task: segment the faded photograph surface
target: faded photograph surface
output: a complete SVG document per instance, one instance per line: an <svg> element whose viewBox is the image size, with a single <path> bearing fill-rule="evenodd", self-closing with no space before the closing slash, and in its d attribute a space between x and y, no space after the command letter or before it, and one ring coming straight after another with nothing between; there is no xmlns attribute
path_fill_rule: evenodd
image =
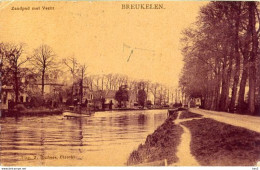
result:
<svg viewBox="0 0 260 170"><path fill-rule="evenodd" d="M260 2L231 2L189 1L182 2L174 1L154 1L134 2L126 1L96 2L84 1L74 2L58 1L54 2L32 1L6 1L0 3L0 94L1 98L0 105L0 162L1 166L254 166L259 165L260 157L260 57L260 25Z"/></svg>

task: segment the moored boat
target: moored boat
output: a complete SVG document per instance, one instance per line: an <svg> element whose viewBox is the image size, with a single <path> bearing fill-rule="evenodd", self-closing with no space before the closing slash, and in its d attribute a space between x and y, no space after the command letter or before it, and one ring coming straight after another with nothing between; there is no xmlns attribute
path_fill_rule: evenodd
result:
<svg viewBox="0 0 260 170"><path fill-rule="evenodd" d="M90 109L78 107L77 108L75 107L69 107L69 110L64 110L63 113L64 117L88 117L94 113L94 111Z"/></svg>

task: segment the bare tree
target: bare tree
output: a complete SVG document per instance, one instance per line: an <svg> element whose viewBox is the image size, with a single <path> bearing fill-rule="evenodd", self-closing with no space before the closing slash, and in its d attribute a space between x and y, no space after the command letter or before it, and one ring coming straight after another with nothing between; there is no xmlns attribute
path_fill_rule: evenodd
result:
<svg viewBox="0 0 260 170"><path fill-rule="evenodd" d="M8 44L5 46L5 50L4 54L6 59L6 63L5 63L7 67L5 72L7 80L8 79L10 79L10 81L13 86L15 93L15 103L19 102L18 101L19 95L21 88L21 78L20 74L21 74L22 65L26 63L30 58L29 57L25 57L22 55L24 52L24 44L18 44L20 45L12 44ZM8 76L7 78L7 75L11 75L12 76Z"/></svg>
<svg viewBox="0 0 260 170"><path fill-rule="evenodd" d="M118 86L119 89L118 85L118 82L120 78L120 75L118 74L112 74L111 85L111 90L116 90Z"/></svg>
<svg viewBox="0 0 260 170"><path fill-rule="evenodd" d="M2 43L0 43L0 65L1 81L2 85L4 84L3 81L4 79L5 81L5 75L7 74L5 74L7 70L8 69L6 69L8 65L6 53L6 44Z"/></svg>
<svg viewBox="0 0 260 170"><path fill-rule="evenodd" d="M104 89L105 77L106 79L105 75L101 75L101 88L102 92Z"/></svg>
<svg viewBox="0 0 260 170"><path fill-rule="evenodd" d="M113 79L113 75L112 74L108 74L107 76L106 74L106 81L107 79L106 84L106 89L108 90L112 90Z"/></svg>
<svg viewBox="0 0 260 170"><path fill-rule="evenodd" d="M82 105L83 94L83 90L84 84L83 84L85 76L86 76L86 72L87 68L86 64L82 64L84 65L81 65L79 69L80 71L80 102Z"/></svg>
<svg viewBox="0 0 260 170"><path fill-rule="evenodd" d="M143 80L145 91L146 89L146 102L148 99L150 88L151 82L148 80L144 81Z"/></svg>
<svg viewBox="0 0 260 170"><path fill-rule="evenodd" d="M117 79L117 83L116 87L120 88L122 85L127 85L128 81L128 77L125 75L116 75L117 77L116 81Z"/></svg>
<svg viewBox="0 0 260 170"><path fill-rule="evenodd" d="M78 69L79 65L77 59L73 56L74 57L69 57L65 59L62 60L63 64L67 67L72 76L72 83L71 92L71 96L73 99L74 84L74 83L76 76L77 72L78 74Z"/></svg>
<svg viewBox="0 0 260 170"><path fill-rule="evenodd" d="M44 44L34 50L31 60L31 62L36 69L38 70L41 75L41 84L42 88L41 90L43 97L44 95L45 77L46 73L51 70L55 68L56 68L57 64L55 61L55 56L56 56L51 47L47 45Z"/></svg>
<svg viewBox="0 0 260 170"><path fill-rule="evenodd" d="M85 80L86 84L89 86L90 90L93 90L94 78L96 77L92 75L89 76L87 76Z"/></svg>
<svg viewBox="0 0 260 170"><path fill-rule="evenodd" d="M3 61L5 57L5 54L4 43L0 43L0 71L2 74L2 70L3 62L5 61ZM2 78L2 75L1 76Z"/></svg>
<svg viewBox="0 0 260 170"><path fill-rule="evenodd" d="M156 103L157 96L158 94L157 95L158 89L160 85L158 83L154 83L150 85L150 90L154 97L154 106Z"/></svg>
<svg viewBox="0 0 260 170"><path fill-rule="evenodd" d="M96 90L99 90L100 87L99 86L100 84L99 83L101 78L102 77L98 75L94 75L94 85L96 88Z"/></svg>
<svg viewBox="0 0 260 170"><path fill-rule="evenodd" d="M136 81L132 79L129 81L128 80L129 84L129 89L132 90L136 90L137 92L137 81Z"/></svg>

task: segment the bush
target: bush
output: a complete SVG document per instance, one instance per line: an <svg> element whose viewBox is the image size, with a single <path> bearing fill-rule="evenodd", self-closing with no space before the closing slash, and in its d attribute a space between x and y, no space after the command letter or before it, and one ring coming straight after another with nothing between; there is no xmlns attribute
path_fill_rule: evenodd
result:
<svg viewBox="0 0 260 170"><path fill-rule="evenodd" d="M13 108L18 110L21 111L26 110L26 107L22 104L18 104Z"/></svg>
<svg viewBox="0 0 260 170"><path fill-rule="evenodd" d="M33 107L39 107L44 105L45 104L44 99L40 96L33 96L32 98L31 96L30 106Z"/></svg>

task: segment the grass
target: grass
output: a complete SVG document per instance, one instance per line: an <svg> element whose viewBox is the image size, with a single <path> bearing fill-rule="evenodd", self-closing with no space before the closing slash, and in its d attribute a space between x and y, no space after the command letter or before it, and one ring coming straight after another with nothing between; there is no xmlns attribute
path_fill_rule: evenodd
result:
<svg viewBox="0 0 260 170"><path fill-rule="evenodd" d="M191 132L192 137L191 146L191 152L197 160L201 165L210 166L255 166L260 159L260 134L256 132L248 130L247 129L230 125L213 120L211 119L205 118L203 119L184 122L182 124L189 128Z"/></svg>
<svg viewBox="0 0 260 170"><path fill-rule="evenodd" d="M193 118L197 118L202 117L202 115L190 112L186 111L182 111L180 117L178 118L182 119Z"/></svg>
<svg viewBox="0 0 260 170"><path fill-rule="evenodd" d="M169 165L170 164L178 161L178 159L176 155L177 149L178 144L179 145L180 141L180 137L183 131L181 127L176 125L172 122L178 116L175 114L171 116L161 125L161 126L157 128L153 134L147 136L147 138L144 144L140 144L137 150L133 151L130 155L127 162L127 165L141 165L141 164L145 165L149 165L149 164L146 163L151 163L150 165L162 165L164 165L160 163L154 164L155 162L159 162L165 159L167 159Z"/></svg>

